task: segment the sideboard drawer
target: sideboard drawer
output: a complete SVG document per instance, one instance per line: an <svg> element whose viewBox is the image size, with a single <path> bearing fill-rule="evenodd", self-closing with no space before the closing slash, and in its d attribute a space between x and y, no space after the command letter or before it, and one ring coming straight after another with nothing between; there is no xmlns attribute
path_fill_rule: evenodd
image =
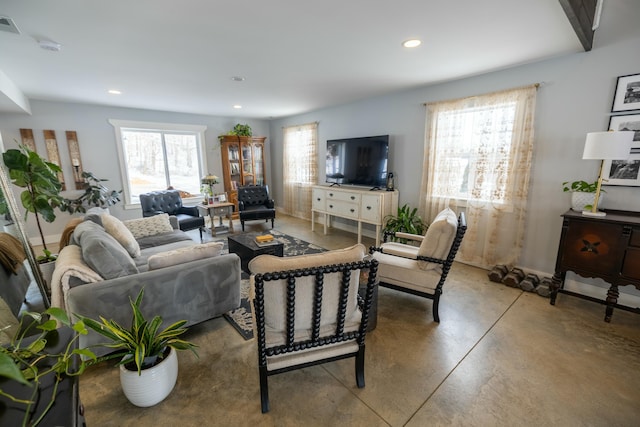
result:
<svg viewBox="0 0 640 427"><path fill-rule="evenodd" d="M626 252L622 268L622 274L624 277L636 280L640 280L640 249L628 248Z"/></svg>
<svg viewBox="0 0 640 427"><path fill-rule="evenodd" d="M629 246L635 247L639 247L640 249L640 228L636 228L634 227L631 232L630 240L629 242Z"/></svg>
<svg viewBox="0 0 640 427"><path fill-rule="evenodd" d="M326 193L325 191L321 189L313 188L312 191L312 209L315 210L320 211L324 211L325 209L325 203Z"/></svg>
<svg viewBox="0 0 640 427"><path fill-rule="evenodd" d="M562 250L562 264L575 271L579 270L596 275L606 275L619 268L621 255L619 249L622 232L622 226L618 224L602 223L574 220L569 224L565 239L565 244Z"/></svg>
<svg viewBox="0 0 640 427"><path fill-rule="evenodd" d="M376 195L362 195L361 212L361 218L366 221L369 221L374 223L378 223L382 222L381 213L381 198Z"/></svg>

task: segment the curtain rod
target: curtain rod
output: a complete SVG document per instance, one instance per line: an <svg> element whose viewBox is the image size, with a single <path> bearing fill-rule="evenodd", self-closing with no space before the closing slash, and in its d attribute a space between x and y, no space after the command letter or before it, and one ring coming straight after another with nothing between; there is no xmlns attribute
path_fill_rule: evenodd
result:
<svg viewBox="0 0 640 427"><path fill-rule="evenodd" d="M490 95L492 94L514 90L522 89L532 87L536 87L536 91L541 86L545 85L545 82L539 82L541 83L536 83L528 85L505 89L492 92L474 95L464 96L464 97L448 100L443 101L448 102L455 101L467 98L470 98L478 96ZM441 101L434 101L426 104L426 102L421 105L426 106L431 103L436 102L443 102Z"/></svg>

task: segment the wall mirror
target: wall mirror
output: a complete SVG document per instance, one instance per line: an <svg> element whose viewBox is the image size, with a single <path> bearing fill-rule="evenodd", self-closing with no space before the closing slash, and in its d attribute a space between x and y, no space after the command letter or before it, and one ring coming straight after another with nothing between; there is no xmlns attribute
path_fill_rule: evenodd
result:
<svg viewBox="0 0 640 427"><path fill-rule="evenodd" d="M2 309L7 316L9 310L17 319L21 310L40 311L50 306L50 302L46 286L36 259L34 251L30 243L23 220L24 214L19 207L13 192L12 185L3 162L0 158L0 200L5 202L7 209L5 213L0 214L0 248L3 252L0 256L7 258L13 258L23 252L26 257L22 263L14 267L15 272L0 263L0 311L0 321L4 320ZM0 135L0 153L5 152L4 145ZM4 326L0 324L0 330Z"/></svg>

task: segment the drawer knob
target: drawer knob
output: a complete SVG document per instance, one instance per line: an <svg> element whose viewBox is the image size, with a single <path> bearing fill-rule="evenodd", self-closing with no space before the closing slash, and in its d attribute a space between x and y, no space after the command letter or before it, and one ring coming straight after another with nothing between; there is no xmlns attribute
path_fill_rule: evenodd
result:
<svg viewBox="0 0 640 427"><path fill-rule="evenodd" d="M333 193L329 193L329 196L333 197Z"/></svg>
<svg viewBox="0 0 640 427"><path fill-rule="evenodd" d="M333 205L329 205L330 208L333 208Z"/></svg>
<svg viewBox="0 0 640 427"><path fill-rule="evenodd" d="M371 210L372 209L371 206L367 206L366 208L367 210Z"/></svg>
<svg viewBox="0 0 640 427"><path fill-rule="evenodd" d="M318 198L317 197L317 201L320 201L322 199Z"/></svg>
<svg viewBox="0 0 640 427"><path fill-rule="evenodd" d="M351 211L353 214L354 210L355 209L350 209L350 213Z"/></svg>
<svg viewBox="0 0 640 427"><path fill-rule="evenodd" d="M351 198L350 196L351 200L355 200L355 196L351 196Z"/></svg>

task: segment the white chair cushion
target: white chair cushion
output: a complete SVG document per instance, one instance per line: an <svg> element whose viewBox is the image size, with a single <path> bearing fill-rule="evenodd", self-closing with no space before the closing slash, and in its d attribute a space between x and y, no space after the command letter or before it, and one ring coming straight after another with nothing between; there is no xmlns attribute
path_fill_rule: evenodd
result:
<svg viewBox="0 0 640 427"><path fill-rule="evenodd" d="M424 270L418 267L421 261L378 252L374 252L373 256L379 263L377 277L380 281L420 291L434 291L441 277L437 270Z"/></svg>
<svg viewBox="0 0 640 427"><path fill-rule="evenodd" d="M308 268L329 265L362 261L366 252L365 245L358 244L348 248L315 254L290 257L278 257L270 255L260 255L249 262L249 269L252 274L252 293L254 293L253 278L255 274ZM286 280L268 281L264 288L265 324L273 332L281 335L286 328ZM296 313L295 324L297 330L307 330L312 328L312 322L311 315L313 308L315 275L296 278ZM324 275L323 304L321 312L321 327L334 324L337 316L342 273L330 273ZM360 321L360 312L357 305L357 294L359 283L359 270L353 270L351 274L349 289L349 299L345 316L346 323Z"/></svg>
<svg viewBox="0 0 640 427"><path fill-rule="evenodd" d="M457 215L449 208L444 209L446 210L441 211L430 225L418 250L418 255L432 258L445 259L450 249L456 234L458 224ZM424 270L430 270L438 268L441 264L419 261L419 267Z"/></svg>

